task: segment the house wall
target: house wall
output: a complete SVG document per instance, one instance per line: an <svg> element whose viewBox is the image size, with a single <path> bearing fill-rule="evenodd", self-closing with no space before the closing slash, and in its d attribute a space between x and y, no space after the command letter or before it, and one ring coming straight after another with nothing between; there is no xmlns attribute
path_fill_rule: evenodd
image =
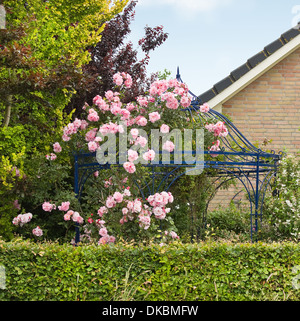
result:
<svg viewBox="0 0 300 321"><path fill-rule="evenodd" d="M298 49L263 75L237 94L223 105L223 114L228 114L232 119L234 123L251 142L258 141L261 146L265 138L273 142L266 147L277 152L286 149L290 153L295 153L300 150L300 70L300 49Z"/></svg>
<svg viewBox="0 0 300 321"><path fill-rule="evenodd" d="M223 105L222 113L229 115L235 125L245 136L252 143L258 142L260 148L265 139L273 141L264 148L273 149L277 152L281 151L285 151L289 153L296 153L300 151L300 72L300 49L298 49L276 65L237 94L225 103ZM229 191L220 191L214 199L211 208L213 208L219 204L223 205L229 202L237 189L232 189Z"/></svg>

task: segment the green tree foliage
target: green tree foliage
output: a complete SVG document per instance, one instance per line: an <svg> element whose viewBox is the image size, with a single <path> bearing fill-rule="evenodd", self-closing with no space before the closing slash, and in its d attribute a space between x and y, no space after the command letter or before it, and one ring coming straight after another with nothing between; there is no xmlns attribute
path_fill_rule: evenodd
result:
<svg viewBox="0 0 300 321"><path fill-rule="evenodd" d="M0 29L0 196L0 226L5 226L11 219L10 211L17 211L12 205L16 197L24 192L17 182L24 183L24 171L29 177L32 165L31 160L37 154L44 155L59 135L62 129L70 120L72 112L67 115L64 111L65 106L79 87L84 86L85 80L82 73L82 66L90 61L91 57L87 48L95 45L101 41L101 33L105 27L105 23L121 12L129 0L53 0L49 1L37 0L3 0L2 4L6 11L6 29ZM18 170L18 177L14 173L13 168Z"/></svg>

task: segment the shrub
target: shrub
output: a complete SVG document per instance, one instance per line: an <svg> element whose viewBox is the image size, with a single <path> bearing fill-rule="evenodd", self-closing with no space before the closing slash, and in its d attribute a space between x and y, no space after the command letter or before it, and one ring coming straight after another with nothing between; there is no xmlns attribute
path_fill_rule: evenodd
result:
<svg viewBox="0 0 300 321"><path fill-rule="evenodd" d="M281 161L277 174L271 185L271 191L269 191L266 197L265 204L263 211L263 215L269 226L268 236L274 240L278 240L289 239L299 241L300 237L300 160L299 156L295 156L289 155Z"/></svg>
<svg viewBox="0 0 300 321"><path fill-rule="evenodd" d="M206 226L212 235L213 233L215 237L227 238L228 236L232 237L234 235L241 235L248 236L246 240L250 240L250 211L248 206L241 205L238 209L232 201L229 206L225 209L220 207L217 209L208 213Z"/></svg>
<svg viewBox="0 0 300 321"><path fill-rule="evenodd" d="M0 241L0 265L5 266L6 288L0 291L0 300L36 301L55 300L69 301L82 300L99 300L108 301L113 300L186 301L220 300L224 301L249 300L299 300L300 296L295 269L300 263L300 249L296 243L250 244L215 243L183 244L176 242L166 246L122 243L98 247L93 245L76 247L54 243L40 243L34 244L28 241L18 241L7 243Z"/></svg>

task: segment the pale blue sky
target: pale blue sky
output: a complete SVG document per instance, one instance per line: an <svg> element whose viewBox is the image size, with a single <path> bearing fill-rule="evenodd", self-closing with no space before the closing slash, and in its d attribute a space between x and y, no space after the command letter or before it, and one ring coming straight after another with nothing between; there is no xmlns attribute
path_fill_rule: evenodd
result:
<svg viewBox="0 0 300 321"><path fill-rule="evenodd" d="M139 0L136 10L136 16L132 26L132 34L129 38L136 44L138 39L143 38L145 24L151 27L163 25L165 31L169 33L169 38L161 47L152 52L148 72L162 71L166 69L170 70L175 78L177 66L179 66L182 78L193 92L198 95L211 88L214 84L227 76L230 72L244 63L251 57L263 49L266 45L280 37L280 35L292 27L292 23L300 20L300 0Z"/></svg>

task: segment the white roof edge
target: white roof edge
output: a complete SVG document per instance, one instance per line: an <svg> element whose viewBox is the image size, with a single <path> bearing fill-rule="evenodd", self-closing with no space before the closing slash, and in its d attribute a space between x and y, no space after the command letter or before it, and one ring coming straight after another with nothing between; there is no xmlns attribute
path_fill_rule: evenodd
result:
<svg viewBox="0 0 300 321"><path fill-rule="evenodd" d="M235 95L266 72L285 58L300 47L300 34L294 38L260 63L235 82L213 98L207 102L211 108L222 105L224 103Z"/></svg>

